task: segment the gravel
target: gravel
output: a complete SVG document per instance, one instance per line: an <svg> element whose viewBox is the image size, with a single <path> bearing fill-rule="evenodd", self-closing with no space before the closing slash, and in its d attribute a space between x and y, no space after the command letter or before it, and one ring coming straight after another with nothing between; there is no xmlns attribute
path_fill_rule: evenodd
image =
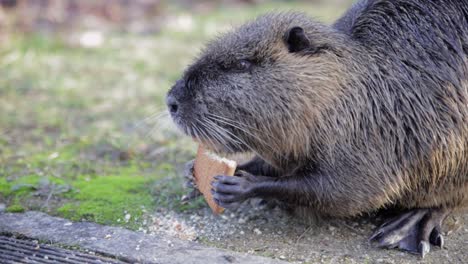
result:
<svg viewBox="0 0 468 264"><path fill-rule="evenodd" d="M463 223L468 220L468 211L455 217L449 217L446 222L446 245L445 249L433 248L425 259L421 261L418 256L395 250L385 250L376 248L368 242L368 237L380 222L371 217L364 217L352 220L321 219L314 216L292 215L276 207L272 208L265 205L261 205L257 199L243 203L239 209L232 211L227 210L219 216L213 215L208 208L188 213L178 213L171 211L158 211L152 215L152 222L148 229L148 233L168 235L186 240L195 241L213 246L237 251L266 256L298 263L413 263L417 260L421 263L464 263L468 258L468 228L463 228Z"/></svg>

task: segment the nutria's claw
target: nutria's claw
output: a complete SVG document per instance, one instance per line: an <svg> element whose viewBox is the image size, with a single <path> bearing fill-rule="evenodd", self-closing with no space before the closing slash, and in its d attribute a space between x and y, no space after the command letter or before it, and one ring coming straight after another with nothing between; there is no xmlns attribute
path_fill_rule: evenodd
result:
<svg viewBox="0 0 468 264"><path fill-rule="evenodd" d="M448 214L448 211L444 209L415 209L386 222L371 236L369 240L377 243L379 247L390 248L396 248L418 254L423 258L429 252L431 247L430 244L437 246L442 247L444 242L441 232L441 225L443 221Z"/></svg>
<svg viewBox="0 0 468 264"><path fill-rule="evenodd" d="M235 174L234 174L235 176L243 178L252 183L269 181L275 179L272 177L266 176L254 175L246 171L242 170L236 170Z"/></svg>
<svg viewBox="0 0 468 264"><path fill-rule="evenodd" d="M218 205L224 208L229 209L235 209L239 207L241 203L240 202L226 203L220 201L216 199L213 199L217 205Z"/></svg>
<svg viewBox="0 0 468 264"><path fill-rule="evenodd" d="M185 186L188 187L192 188L196 186L195 184L194 169L194 164L195 160L190 160L192 161L187 162L184 167L183 175L186 180Z"/></svg>
<svg viewBox="0 0 468 264"><path fill-rule="evenodd" d="M193 176L194 168L194 161L196 160L191 160L185 164L185 168L183 174L183 175L186 180L184 184L185 187L191 189L189 193L188 194L183 196L181 200L184 202L186 202L198 197L202 195L201 194L200 192L197 188L194 175Z"/></svg>
<svg viewBox="0 0 468 264"><path fill-rule="evenodd" d="M444 239L441 233L440 227L436 227L432 232L429 239L430 243L441 248L445 247L444 246Z"/></svg>
<svg viewBox="0 0 468 264"><path fill-rule="evenodd" d="M234 203L239 203L251 197L252 192L253 188L252 187L254 183L250 181L245 177L231 176L226 176L220 175L215 177L215 181L212 182L212 191L213 197L216 203L221 206L224 207L228 206L229 207Z"/></svg>
<svg viewBox="0 0 468 264"><path fill-rule="evenodd" d="M421 241L418 247L418 251L422 259L423 258L424 258L426 254L430 252L430 246L429 242L425 241Z"/></svg>
<svg viewBox="0 0 468 264"><path fill-rule="evenodd" d="M202 195L200 191L198 189L194 189L192 190L187 194L182 196L181 200L184 204L185 203L198 197Z"/></svg>

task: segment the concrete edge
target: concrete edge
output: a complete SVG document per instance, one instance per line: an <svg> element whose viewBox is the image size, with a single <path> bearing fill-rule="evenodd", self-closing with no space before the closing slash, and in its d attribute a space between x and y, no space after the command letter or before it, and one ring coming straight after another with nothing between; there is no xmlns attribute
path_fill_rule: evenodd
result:
<svg viewBox="0 0 468 264"><path fill-rule="evenodd" d="M150 235L117 227L105 226L89 222L72 222L66 219L50 216L44 213L32 211L20 214L12 213L0 213L0 232L4 233L17 234L36 239L66 246L74 246L132 262L145 263L178 263L182 264L215 263L234 263L273 264L288 263L279 260L209 247L193 242L180 240L174 237Z"/></svg>

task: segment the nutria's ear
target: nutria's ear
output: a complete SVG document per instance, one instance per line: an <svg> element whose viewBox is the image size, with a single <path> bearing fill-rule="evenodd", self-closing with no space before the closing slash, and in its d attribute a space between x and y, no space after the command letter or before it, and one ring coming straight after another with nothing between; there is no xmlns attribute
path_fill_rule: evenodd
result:
<svg viewBox="0 0 468 264"><path fill-rule="evenodd" d="M285 40L287 45L290 52L297 52L310 48L311 45L309 40L305 34L303 28L299 27L292 27L285 35Z"/></svg>

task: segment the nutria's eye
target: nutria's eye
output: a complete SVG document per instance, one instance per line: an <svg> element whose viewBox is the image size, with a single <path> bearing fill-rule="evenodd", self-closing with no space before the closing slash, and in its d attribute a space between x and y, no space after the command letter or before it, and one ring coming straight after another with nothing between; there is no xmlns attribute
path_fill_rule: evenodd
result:
<svg viewBox="0 0 468 264"><path fill-rule="evenodd" d="M243 59L236 62L235 67L236 70L244 72L249 70L251 67L252 63L250 61Z"/></svg>

